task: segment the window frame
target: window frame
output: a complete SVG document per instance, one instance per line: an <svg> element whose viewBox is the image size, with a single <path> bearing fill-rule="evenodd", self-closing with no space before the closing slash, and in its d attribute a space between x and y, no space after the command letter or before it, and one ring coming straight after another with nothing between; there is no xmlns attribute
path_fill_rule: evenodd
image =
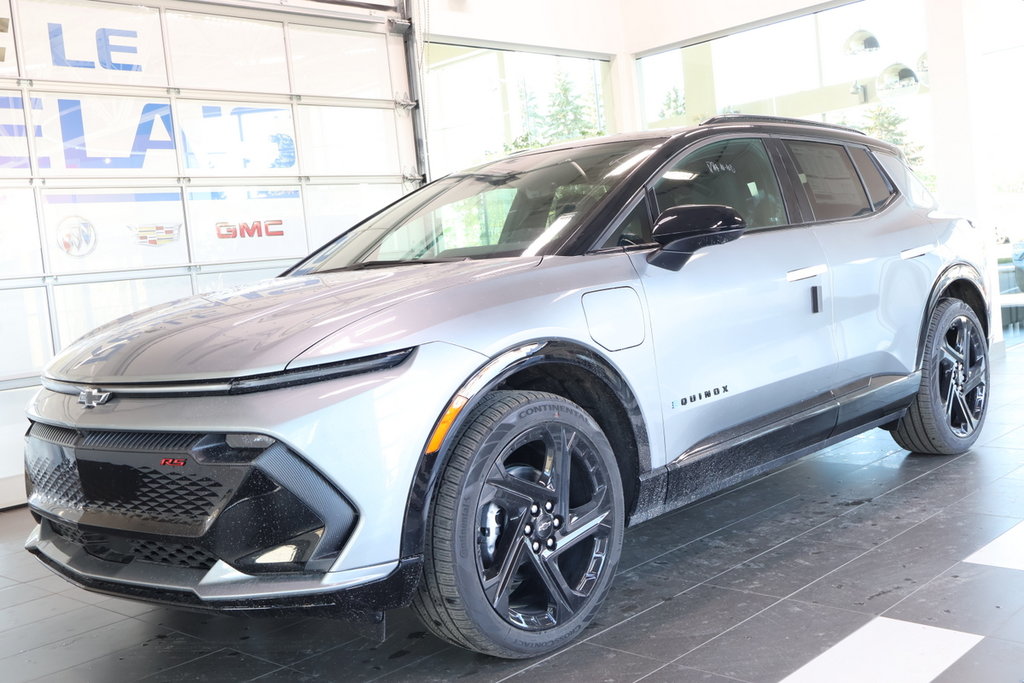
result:
<svg viewBox="0 0 1024 683"><path fill-rule="evenodd" d="M797 200L802 216L799 226L809 226L838 223L860 220L877 215L891 208L903 194L899 186L889 175L875 156L875 150L868 144L858 144L844 139L802 135L779 134L771 136L779 153L786 161L785 165L787 173L786 183L791 187ZM856 174L868 203L870 210L860 215L831 219L819 219L815 217L807 192L799 180L799 170L785 143L787 141L807 142L842 146ZM866 150L872 162L882 175L884 180L892 187L893 191L888 200L877 209L873 208L865 182L849 151L851 147L858 147Z"/></svg>
<svg viewBox="0 0 1024 683"><path fill-rule="evenodd" d="M791 188L787 188L788 179L778 170L783 159L773 150L772 135L765 133L744 132L712 135L685 147L674 155L654 172L643 184L648 200L649 208L655 223L661 211L657 201L654 186L664 173L690 155L710 145L731 140L758 139L762 142L772 171L777 182L787 221L780 225L764 226L745 229L749 231L756 232L785 229L795 226L792 204L795 196Z"/></svg>

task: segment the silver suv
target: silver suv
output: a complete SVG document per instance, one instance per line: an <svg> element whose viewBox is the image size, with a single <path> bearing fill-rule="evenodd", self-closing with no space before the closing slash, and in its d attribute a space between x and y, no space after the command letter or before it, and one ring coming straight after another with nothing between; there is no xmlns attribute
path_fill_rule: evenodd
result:
<svg viewBox="0 0 1024 683"><path fill-rule="evenodd" d="M719 116L690 129L624 135L526 152L438 180L361 222L275 280L151 308L101 327L68 347L46 368L42 388L30 404L26 457L29 504L38 523L26 547L59 575L90 590L185 607L246 611L297 607L356 618L411 604L428 629L449 642L503 658L541 655L572 641L594 616L612 585L624 529L872 427L884 427L907 450L938 455L965 452L979 435L988 402L988 307L980 236L969 221L939 214L894 147L851 130L804 121L742 116Z"/></svg>

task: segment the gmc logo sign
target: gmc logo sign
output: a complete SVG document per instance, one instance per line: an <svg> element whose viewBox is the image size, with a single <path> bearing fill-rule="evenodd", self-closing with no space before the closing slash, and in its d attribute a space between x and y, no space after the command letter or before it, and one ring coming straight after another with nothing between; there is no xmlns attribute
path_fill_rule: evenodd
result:
<svg viewBox="0 0 1024 683"><path fill-rule="evenodd" d="M180 458L162 458L159 464L162 466L168 466L181 467L186 465L188 459Z"/></svg>
<svg viewBox="0 0 1024 683"><path fill-rule="evenodd" d="M264 221L255 221L251 223L239 222L238 225L225 222L216 222L217 237L221 239L229 239L253 237L270 237L283 236L284 232L282 228L283 220L266 220Z"/></svg>

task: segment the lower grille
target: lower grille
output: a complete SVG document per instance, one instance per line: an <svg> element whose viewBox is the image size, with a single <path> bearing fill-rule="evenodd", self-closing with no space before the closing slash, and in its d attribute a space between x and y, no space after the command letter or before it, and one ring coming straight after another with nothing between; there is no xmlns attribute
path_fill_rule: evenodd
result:
<svg viewBox="0 0 1024 683"><path fill-rule="evenodd" d="M213 567L217 560L216 556L202 548L191 545L141 539L124 540L107 534L83 531L76 526L48 519L49 526L54 533L69 542L82 547L89 553L103 559L110 559L112 554L119 556L118 561L125 563L130 562L142 562L193 569L207 570ZM126 552L122 553L113 550L121 546Z"/></svg>

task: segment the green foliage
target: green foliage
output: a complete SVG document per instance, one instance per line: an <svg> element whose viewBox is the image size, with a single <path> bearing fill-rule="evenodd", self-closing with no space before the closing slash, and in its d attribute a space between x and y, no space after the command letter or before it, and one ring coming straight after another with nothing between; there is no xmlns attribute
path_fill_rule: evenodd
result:
<svg viewBox="0 0 1024 683"><path fill-rule="evenodd" d="M922 148L908 139L906 132L903 127L907 119L899 114L894 107L886 105L879 105L868 110L866 124L862 126L862 130L869 135L890 143L900 148L906 157L910 167L920 166L923 162L923 158L920 153Z"/></svg>
<svg viewBox="0 0 1024 683"><path fill-rule="evenodd" d="M527 88L525 84L520 84L520 99L522 111L523 132L504 147L506 153L546 146L551 144L603 134L596 124L596 117L592 109L583 102L574 89L572 83L564 73L558 72L555 78L555 88L550 95L546 115L540 113L534 96Z"/></svg>
<svg viewBox="0 0 1024 683"><path fill-rule="evenodd" d="M666 94L665 98L659 111L659 118L664 119L685 114L685 98L677 86L673 86Z"/></svg>

